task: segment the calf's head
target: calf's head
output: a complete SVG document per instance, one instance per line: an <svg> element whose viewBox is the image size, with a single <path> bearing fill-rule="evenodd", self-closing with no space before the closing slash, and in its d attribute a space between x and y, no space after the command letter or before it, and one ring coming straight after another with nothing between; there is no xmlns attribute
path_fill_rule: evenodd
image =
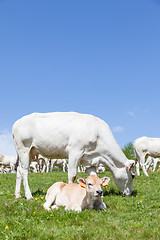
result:
<svg viewBox="0 0 160 240"><path fill-rule="evenodd" d="M91 175L86 178L87 179L80 178L77 180L80 184L82 188L86 188L86 191L88 195L92 197L92 199L95 199L96 201L97 198L102 196L103 195L103 191L101 187L102 186L106 187L107 186L109 181L110 181L110 178L108 177L104 177L101 179L97 177L99 176L95 175Z"/></svg>

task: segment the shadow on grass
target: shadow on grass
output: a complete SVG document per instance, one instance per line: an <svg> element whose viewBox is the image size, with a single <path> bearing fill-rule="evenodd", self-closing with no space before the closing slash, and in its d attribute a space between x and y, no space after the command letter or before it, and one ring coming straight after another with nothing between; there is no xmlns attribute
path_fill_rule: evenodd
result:
<svg viewBox="0 0 160 240"><path fill-rule="evenodd" d="M121 192L119 192L115 189L113 188L108 189L110 190L106 190L103 192L103 196L117 195L117 196L122 194L119 193Z"/></svg>
<svg viewBox="0 0 160 240"><path fill-rule="evenodd" d="M103 196L112 196L110 195L115 196L124 196L125 198L125 195L122 195L120 192L113 188L109 189L108 191L106 190L104 191ZM135 190L133 190L132 194L130 196L136 197L137 195L137 191Z"/></svg>
<svg viewBox="0 0 160 240"><path fill-rule="evenodd" d="M45 193L42 189L39 189L31 194L34 196L41 195L46 195L46 191Z"/></svg>

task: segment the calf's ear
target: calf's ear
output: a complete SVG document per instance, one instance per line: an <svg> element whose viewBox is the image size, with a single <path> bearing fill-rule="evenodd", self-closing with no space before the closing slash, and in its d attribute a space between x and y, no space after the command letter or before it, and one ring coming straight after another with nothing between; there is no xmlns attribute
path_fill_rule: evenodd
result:
<svg viewBox="0 0 160 240"><path fill-rule="evenodd" d="M103 187L107 187L110 180L110 178L108 177L103 177L101 180L102 185Z"/></svg>
<svg viewBox="0 0 160 240"><path fill-rule="evenodd" d="M77 181L80 185L82 188L86 188L86 180L82 178L78 178L80 179L77 179Z"/></svg>

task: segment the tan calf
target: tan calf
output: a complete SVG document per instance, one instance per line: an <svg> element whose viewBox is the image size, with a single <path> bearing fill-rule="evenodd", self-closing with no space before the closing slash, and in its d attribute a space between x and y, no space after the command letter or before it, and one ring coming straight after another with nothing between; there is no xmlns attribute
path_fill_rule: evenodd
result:
<svg viewBox="0 0 160 240"><path fill-rule="evenodd" d="M74 210L79 212L86 208L91 209L99 209L106 208L106 205L103 203L102 198L103 192L101 186L107 186L110 179L109 177L104 177L100 180L97 175L91 175L86 178L87 179L80 178L77 180L79 184L71 183L57 182L52 185L48 190L46 196L46 202L44 203L44 207L46 210L50 210L50 206L52 205L52 209L58 209L58 207L63 206L65 207L65 210Z"/></svg>

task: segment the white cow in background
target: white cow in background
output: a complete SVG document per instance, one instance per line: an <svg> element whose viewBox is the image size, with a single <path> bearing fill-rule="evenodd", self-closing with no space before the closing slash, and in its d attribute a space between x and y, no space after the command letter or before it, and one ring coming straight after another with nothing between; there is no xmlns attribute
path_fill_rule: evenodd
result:
<svg viewBox="0 0 160 240"><path fill-rule="evenodd" d="M98 174L100 172L104 172L105 170L105 168L103 164L98 164L100 165L96 166L96 173ZM86 167L81 165L82 172L85 173L87 172L87 168Z"/></svg>
<svg viewBox="0 0 160 240"><path fill-rule="evenodd" d="M134 147L135 151L136 159L138 165L137 166L137 175L140 175L139 169L139 165L141 166L143 171L146 176L148 176L148 174L145 167L145 159L149 156L156 158L160 158L160 138L154 138L143 137L136 139L134 143Z"/></svg>
<svg viewBox="0 0 160 240"><path fill-rule="evenodd" d="M30 165L30 171L34 173L38 173L38 162L34 161L36 162L31 162Z"/></svg>
<svg viewBox="0 0 160 240"><path fill-rule="evenodd" d="M61 167L63 171L63 172L67 172L67 163L66 159L51 159L51 164L50 171L52 172L53 171L53 167L56 167L54 166L58 167L58 169L59 171Z"/></svg>
<svg viewBox="0 0 160 240"><path fill-rule="evenodd" d="M99 165L96 170L97 173L102 172L106 171L105 170L105 168L103 164L99 164Z"/></svg>
<svg viewBox="0 0 160 240"><path fill-rule="evenodd" d="M13 173L15 173L15 166L17 159L17 157L15 156L1 155L0 156L0 165L2 168L4 172L5 167L10 168L10 172ZM7 172L9 172L8 169Z"/></svg>
<svg viewBox="0 0 160 240"><path fill-rule="evenodd" d="M160 163L160 158L154 158L149 156L147 160L146 159L145 167L146 165L146 170L148 170L150 166L153 166L153 170L152 171L154 172L158 163Z"/></svg>
<svg viewBox="0 0 160 240"><path fill-rule="evenodd" d="M50 163L50 159L49 159L45 157L40 154L38 156L38 169L39 167L38 172L49 172Z"/></svg>
<svg viewBox="0 0 160 240"><path fill-rule="evenodd" d="M88 114L81 114L73 112L54 112L52 113L34 113L23 117L15 122L12 129L13 138L19 163L17 170L17 176L15 194L16 198L20 198L21 179L24 183L25 195L28 200L33 198L28 183L28 174L29 162L32 156L36 156L39 154L51 159L58 158L65 159L69 159L68 168L68 180L70 184L75 180L78 167L80 163L87 168L89 174L96 172L96 167L101 163L111 171L114 181L116 185L122 194L130 195L132 193L133 179L135 175L134 170L134 166L135 162L132 160L128 160L117 143L108 125L103 120Z"/></svg>

